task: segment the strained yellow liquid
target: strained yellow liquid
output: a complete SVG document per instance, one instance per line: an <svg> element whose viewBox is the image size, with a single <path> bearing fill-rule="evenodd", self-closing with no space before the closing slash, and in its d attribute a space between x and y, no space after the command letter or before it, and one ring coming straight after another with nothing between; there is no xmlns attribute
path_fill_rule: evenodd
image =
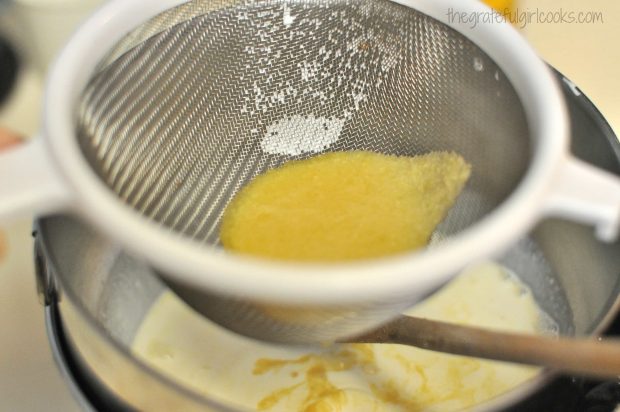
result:
<svg viewBox="0 0 620 412"><path fill-rule="evenodd" d="M329 153L305 160L290 162L279 168L266 172L244 187L229 205L223 217L220 235L221 242L227 250L273 259L307 261L342 261L387 256L412 250L426 245L432 233L454 203L470 174L470 167L462 157L454 153L436 152L414 157L399 157L363 151Z"/></svg>

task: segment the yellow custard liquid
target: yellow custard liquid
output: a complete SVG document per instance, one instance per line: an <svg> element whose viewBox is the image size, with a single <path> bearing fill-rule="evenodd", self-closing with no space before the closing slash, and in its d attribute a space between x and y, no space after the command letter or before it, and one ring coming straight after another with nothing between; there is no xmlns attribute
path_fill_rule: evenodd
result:
<svg viewBox="0 0 620 412"><path fill-rule="evenodd" d="M260 175L241 190L228 206L222 220L220 239L226 250L273 259L307 261L343 261L388 256L416 249L426 245L432 233L454 203L470 174L470 167L463 158L454 153L436 152L414 157L400 157L362 151L329 153L305 160L291 162Z"/></svg>

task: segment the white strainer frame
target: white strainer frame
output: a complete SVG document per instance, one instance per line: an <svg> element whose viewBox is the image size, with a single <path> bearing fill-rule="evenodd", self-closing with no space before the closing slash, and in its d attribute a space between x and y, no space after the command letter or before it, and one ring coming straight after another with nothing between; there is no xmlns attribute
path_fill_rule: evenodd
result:
<svg viewBox="0 0 620 412"><path fill-rule="evenodd" d="M67 211L78 214L104 233L178 282L194 287L231 295L284 304L343 304L406 298L413 302L447 281L468 263L500 253L529 231L538 220L549 215L565 217L594 224L601 239L612 240L617 237L620 218L620 183L618 178L575 159L569 153L569 120L560 88L549 69L516 30L507 23L478 24L474 29L467 22L449 21L448 10L470 13L490 13L491 9L473 0L399 0L395 2L415 9L457 30L477 45L493 59L509 78L523 103L531 135L535 137L531 165L522 181L506 201L478 223L434 248L388 258L345 264L301 264L279 263L230 254L198 244L143 217L121 201L97 176L84 157L75 137L76 107L81 93L99 61L125 34L159 13L186 2L182 0L115 0L106 4L81 26L59 56L47 80L43 113L43 126L39 137L23 147L0 155L0 217L9 217L18 212L35 211L41 213Z"/></svg>

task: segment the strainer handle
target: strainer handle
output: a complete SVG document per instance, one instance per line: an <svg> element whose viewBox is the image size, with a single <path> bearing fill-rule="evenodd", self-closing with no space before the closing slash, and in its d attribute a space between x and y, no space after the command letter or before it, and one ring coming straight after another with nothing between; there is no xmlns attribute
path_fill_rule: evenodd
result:
<svg viewBox="0 0 620 412"><path fill-rule="evenodd" d="M53 212L63 209L68 204L69 192L45 149L41 138L33 138L31 141L7 150L0 152L0 221L6 220L35 213L39 214Z"/></svg>
<svg viewBox="0 0 620 412"><path fill-rule="evenodd" d="M576 158L570 157L562 166L551 189L551 195L548 199L545 211L547 216L561 217L588 224L594 224L598 238L603 241L612 242L618 239L620 232L620 177L591 165Z"/></svg>

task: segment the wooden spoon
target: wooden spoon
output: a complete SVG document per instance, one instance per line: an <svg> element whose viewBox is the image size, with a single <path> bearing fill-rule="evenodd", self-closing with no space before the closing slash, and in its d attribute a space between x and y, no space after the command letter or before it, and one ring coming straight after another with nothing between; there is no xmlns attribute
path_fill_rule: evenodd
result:
<svg viewBox="0 0 620 412"><path fill-rule="evenodd" d="M387 343L408 345L430 350L460 355L503 361L534 365L544 366L573 374L595 377L616 378L620 375L620 339L580 338L552 337L493 331L475 327L465 326L407 316L401 316L395 320L369 333L345 340L348 343Z"/></svg>

